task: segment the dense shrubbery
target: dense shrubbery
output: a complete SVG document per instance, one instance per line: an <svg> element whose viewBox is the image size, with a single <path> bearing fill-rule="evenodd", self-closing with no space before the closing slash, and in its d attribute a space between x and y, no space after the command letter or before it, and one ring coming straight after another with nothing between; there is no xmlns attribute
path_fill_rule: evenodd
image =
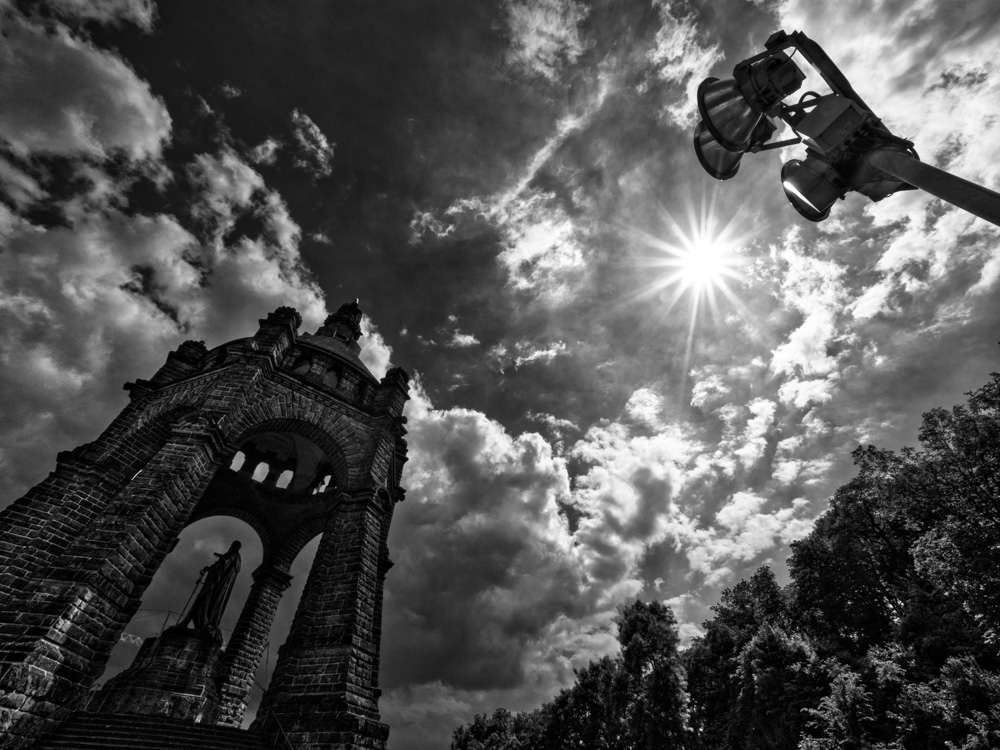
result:
<svg viewBox="0 0 1000 750"><path fill-rule="evenodd" d="M502 709L455 730L452 750L667 750L674 748L702 750L985 750L1000 745L1000 377L997 373L961 407L924 414L920 448L894 453L867 446L853 453L859 474L839 490L809 536L794 544L789 566L792 582L781 589L766 566L724 593L701 637L680 653L672 611L660 604L636 602L623 610L618 621L621 655L594 662L577 674L577 682L535 712L513 715Z"/></svg>

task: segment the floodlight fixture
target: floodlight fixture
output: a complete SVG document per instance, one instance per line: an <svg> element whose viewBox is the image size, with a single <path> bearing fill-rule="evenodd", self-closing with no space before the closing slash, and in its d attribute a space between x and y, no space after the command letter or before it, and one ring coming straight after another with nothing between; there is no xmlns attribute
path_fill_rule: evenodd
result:
<svg viewBox="0 0 1000 750"><path fill-rule="evenodd" d="M694 134L694 145L697 158L705 170L714 178L720 180L728 180L737 174L744 151L733 151L726 148L715 138L702 120L696 127Z"/></svg>
<svg viewBox="0 0 1000 750"><path fill-rule="evenodd" d="M720 79L710 77L704 80L699 86L697 93L698 109L706 128L722 147L733 152L743 152L749 147L751 133L763 115L748 104L739 85L734 78Z"/></svg>
<svg viewBox="0 0 1000 750"><path fill-rule="evenodd" d="M734 69L734 77L725 79L707 78L699 86L696 97L699 111L706 128L722 147L735 152L743 152L750 148L754 132L764 118L765 114L784 98L801 87L805 74L783 52L751 64L742 64Z"/></svg>
<svg viewBox="0 0 1000 750"><path fill-rule="evenodd" d="M781 171L781 181L786 197L799 214L810 221L817 222L824 220L829 216L831 206L846 194L847 188L842 185L835 170L814 156L809 155L804 161L793 159L784 164Z"/></svg>
<svg viewBox="0 0 1000 750"><path fill-rule="evenodd" d="M703 120L696 127L694 135L694 144L696 155L705 170L715 179L726 180L735 176L739 169L740 162L746 150L733 151L723 146L707 128L706 124ZM754 151L774 133L776 127L767 116L761 117L748 139L748 149Z"/></svg>
<svg viewBox="0 0 1000 750"><path fill-rule="evenodd" d="M892 134L873 112L821 47L801 32L778 31L764 43L765 51L737 63L730 79L707 78L698 86L697 103L702 120L694 130L694 147L700 163L713 178L726 181L737 174L743 155L804 142L807 147L807 158L789 160L781 169L781 180L787 199L804 218L815 222L827 218L834 202L854 190L877 202L899 191L919 188L1000 226L1000 194L921 162L912 142ZM797 53L818 71L833 93L822 96L809 90L791 105L783 101L802 86L805 76L786 50ZM770 144L777 118L789 126L798 137Z"/></svg>

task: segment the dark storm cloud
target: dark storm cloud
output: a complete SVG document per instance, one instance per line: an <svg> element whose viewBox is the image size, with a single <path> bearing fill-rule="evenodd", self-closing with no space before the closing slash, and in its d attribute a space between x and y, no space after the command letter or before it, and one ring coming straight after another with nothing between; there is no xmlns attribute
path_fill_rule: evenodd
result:
<svg viewBox="0 0 1000 750"><path fill-rule="evenodd" d="M532 434L513 439L500 426L473 412L455 410L410 413L410 432L415 450L411 455L410 495L396 515L402 533L393 532L392 541L398 572L388 585L387 627L408 627L411 639L385 642L387 689L412 682L439 680L458 688L512 687L524 678L525 656L530 646L557 617L581 614L583 581L570 552L556 503L569 493L565 469L546 443Z"/></svg>

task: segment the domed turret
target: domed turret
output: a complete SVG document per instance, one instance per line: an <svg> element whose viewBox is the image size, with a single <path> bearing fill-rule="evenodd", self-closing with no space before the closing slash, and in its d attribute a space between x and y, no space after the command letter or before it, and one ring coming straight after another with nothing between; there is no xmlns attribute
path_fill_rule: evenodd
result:
<svg viewBox="0 0 1000 750"><path fill-rule="evenodd" d="M359 356L361 349L358 340L362 335L361 326L362 312L359 307L359 301L356 299L340 306L336 312L327 317L323 324L315 334L304 334L298 338L298 344L322 349L333 354L339 359L362 373L374 383L376 379L362 362Z"/></svg>

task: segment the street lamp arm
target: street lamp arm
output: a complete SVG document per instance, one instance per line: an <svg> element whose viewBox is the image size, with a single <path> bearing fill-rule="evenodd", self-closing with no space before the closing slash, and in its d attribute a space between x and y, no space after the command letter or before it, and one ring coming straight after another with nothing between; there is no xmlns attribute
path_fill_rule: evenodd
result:
<svg viewBox="0 0 1000 750"><path fill-rule="evenodd" d="M898 150L890 148L875 149L864 155L863 159L873 167L906 182L996 225L1000 226L1000 194L989 189L922 162Z"/></svg>
<svg viewBox="0 0 1000 750"><path fill-rule="evenodd" d="M752 144L750 148L746 149L751 153L756 153L764 151L777 149L797 144L802 142L801 138L797 137L780 141L763 144L757 143Z"/></svg>

